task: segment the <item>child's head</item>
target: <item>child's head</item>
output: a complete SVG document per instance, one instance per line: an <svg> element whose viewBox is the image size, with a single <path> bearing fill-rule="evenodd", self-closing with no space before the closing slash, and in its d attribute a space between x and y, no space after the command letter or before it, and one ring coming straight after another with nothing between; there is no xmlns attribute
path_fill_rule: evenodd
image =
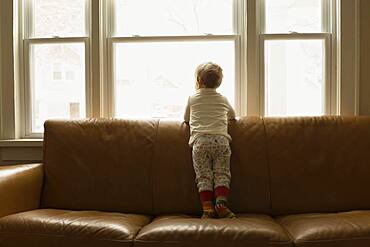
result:
<svg viewBox="0 0 370 247"><path fill-rule="evenodd" d="M222 68L218 65L214 63L210 62L205 63L201 64L196 68L195 77L196 75L196 87L199 88L218 88L220 85L222 81L223 77Z"/></svg>

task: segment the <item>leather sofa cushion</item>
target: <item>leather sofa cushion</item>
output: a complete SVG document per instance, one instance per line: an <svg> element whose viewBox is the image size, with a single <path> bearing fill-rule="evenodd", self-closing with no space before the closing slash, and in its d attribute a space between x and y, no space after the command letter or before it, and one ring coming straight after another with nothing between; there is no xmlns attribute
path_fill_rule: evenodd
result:
<svg viewBox="0 0 370 247"><path fill-rule="evenodd" d="M196 214L201 214L201 207L195 181L195 175L192 162L191 149L188 144L189 138L189 125L176 121L167 121L161 120L159 123L154 155L153 170L153 198L154 214L159 215L165 215L178 213L195 215ZM258 117L249 117L234 121L230 121L229 126L229 132L233 139L231 143L232 152L231 159L231 170L232 176L229 203L234 212L239 213L251 212L261 214L269 214L271 204L269 186L269 174L266 153L267 153L264 128L262 118Z"/></svg>
<svg viewBox="0 0 370 247"><path fill-rule="evenodd" d="M132 241L138 232L142 227L150 222L151 218L147 216L130 214L112 213L107 213L95 211L75 211L44 209L37 210L20 213L4 217L0 219L0 246L5 247L19 247L26 246L49 247L66 246L70 247L77 246L90 246L88 247L99 246L115 247L122 246L132 246Z"/></svg>
<svg viewBox="0 0 370 247"><path fill-rule="evenodd" d="M370 171L369 167L370 161L370 117L346 117L324 116L318 117L264 118L266 128L271 185L271 196L272 214L277 215L288 215L306 213L336 212L370 208L370 190L366 189L370 187Z"/></svg>
<svg viewBox="0 0 370 247"><path fill-rule="evenodd" d="M152 178L151 167L158 120L123 120L87 119L86 120L74 121L50 120L45 123L44 146L44 158L45 180L41 203L41 208L55 208L73 210L89 210L141 214L152 214Z"/></svg>
<svg viewBox="0 0 370 247"><path fill-rule="evenodd" d="M353 211L349 212L324 214L307 214L286 216L277 218L277 221L289 232L297 247L366 247L370 246L370 211Z"/></svg>
<svg viewBox="0 0 370 247"><path fill-rule="evenodd" d="M292 245L289 238L284 232L282 228L270 217L265 215L240 214L237 219L202 219L184 215L161 216L154 219L152 223L142 228L135 240L135 246L149 246L154 247L159 246L163 247L168 246L215 246L220 247L229 246L244 247L251 246L255 247L276 246L283 247Z"/></svg>

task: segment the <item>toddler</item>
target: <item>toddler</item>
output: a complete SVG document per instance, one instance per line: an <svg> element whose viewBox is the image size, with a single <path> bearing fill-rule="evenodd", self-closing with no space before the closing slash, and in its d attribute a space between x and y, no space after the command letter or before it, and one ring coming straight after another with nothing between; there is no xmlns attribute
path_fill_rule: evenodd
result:
<svg viewBox="0 0 370 247"><path fill-rule="evenodd" d="M184 120L190 124L190 137L189 144L192 148L193 164L196 176L196 181L203 210L202 218L212 218L217 216L220 218L235 218L234 213L227 207L227 200L229 192L231 175L230 170L230 161L231 151L229 143L232 139L228 133L228 120L235 118L235 112L225 97L216 92L222 81L223 76L221 67L214 63L208 62L198 66L196 70L196 95L189 97L184 116Z"/></svg>

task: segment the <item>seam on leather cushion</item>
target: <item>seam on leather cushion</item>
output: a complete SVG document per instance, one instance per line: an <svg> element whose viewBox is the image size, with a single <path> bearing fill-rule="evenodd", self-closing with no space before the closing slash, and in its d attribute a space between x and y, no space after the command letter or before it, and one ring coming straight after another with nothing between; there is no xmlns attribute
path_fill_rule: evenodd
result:
<svg viewBox="0 0 370 247"><path fill-rule="evenodd" d="M297 244L304 243L311 243L328 242L345 241L362 240L370 240L370 237L366 237L362 238L361 237L358 237L354 238L343 238L331 239L315 240L309 240L297 241L293 242Z"/></svg>
<svg viewBox="0 0 370 247"><path fill-rule="evenodd" d="M73 236L65 235L51 234L33 233L26 233L4 232L0 232L0 236L3 235L17 235L15 236L24 235L32 236L49 237L67 238L72 239L88 240L101 241L105 241L129 243L134 241L133 239L131 240L125 240L109 239L99 238L87 237Z"/></svg>
<svg viewBox="0 0 370 247"><path fill-rule="evenodd" d="M193 242L202 243L203 243L222 242L224 241L214 240L203 240L185 241L181 240L177 241L162 241L158 240L158 241L151 240L147 241L143 240L133 240L134 242L141 243L166 243L171 244L171 243L175 244L182 243L195 243ZM288 244L292 244L292 241L286 241L282 242L278 241L234 241L234 240L231 242L236 243L246 243L257 244L261 243L266 244ZM227 241L226 239L225 241Z"/></svg>

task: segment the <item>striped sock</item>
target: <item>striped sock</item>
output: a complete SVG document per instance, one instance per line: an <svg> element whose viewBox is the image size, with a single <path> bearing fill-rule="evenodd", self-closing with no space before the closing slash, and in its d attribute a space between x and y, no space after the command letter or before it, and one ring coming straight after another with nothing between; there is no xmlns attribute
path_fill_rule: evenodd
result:
<svg viewBox="0 0 370 247"><path fill-rule="evenodd" d="M217 215L216 214L213 203L213 192L211 191L204 191L200 192L200 199L202 204L203 214L201 218L213 218Z"/></svg>
<svg viewBox="0 0 370 247"><path fill-rule="evenodd" d="M216 196L215 210L218 215L219 218L234 218L236 217L234 213L228 208L227 203L227 198L229 193L229 189L226 187L222 187L224 186L215 188L215 198Z"/></svg>

